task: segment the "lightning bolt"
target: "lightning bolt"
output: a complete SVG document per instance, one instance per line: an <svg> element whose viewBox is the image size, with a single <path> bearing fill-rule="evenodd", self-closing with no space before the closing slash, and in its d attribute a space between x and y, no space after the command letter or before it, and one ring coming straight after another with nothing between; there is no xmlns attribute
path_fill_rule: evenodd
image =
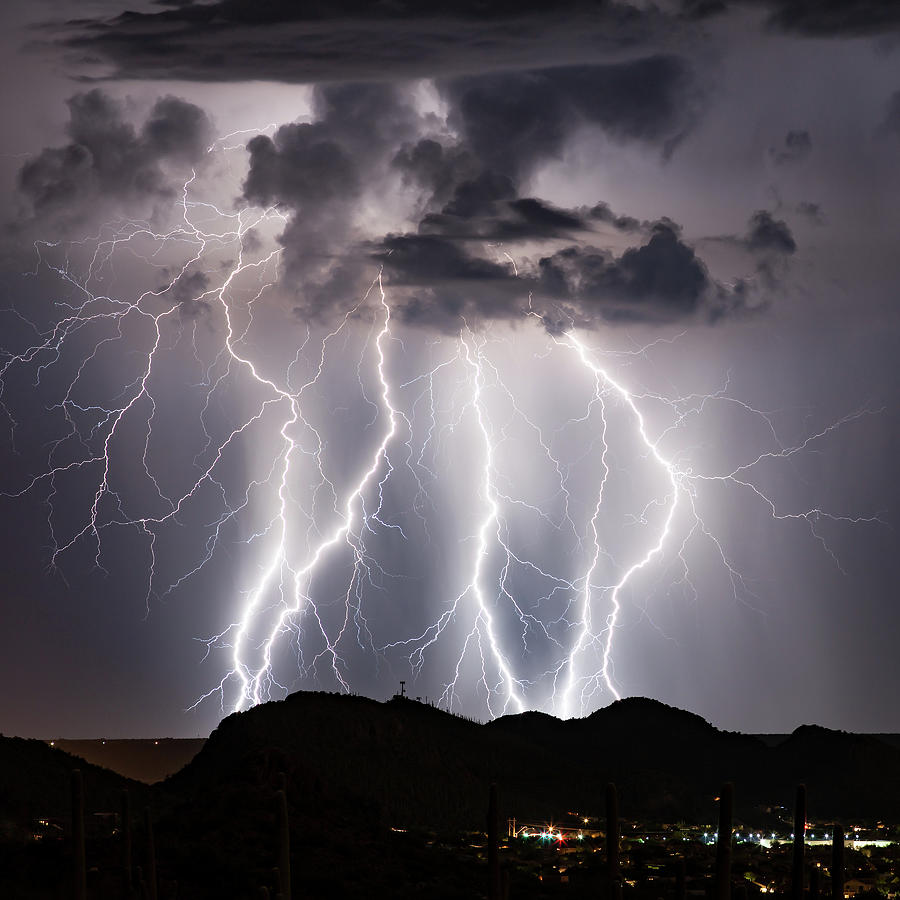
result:
<svg viewBox="0 0 900 900"><path fill-rule="evenodd" d="M621 697L613 676L613 645L622 607L622 595L638 573L648 567L675 541L676 513L680 507L688 507L687 524L676 551L689 584L690 577L684 551L689 540L699 533L713 545L731 580L736 601L739 597L739 587L745 587L744 577L731 565L720 541L699 514L696 503L698 484L709 481L730 484L749 492L767 508L775 521L795 520L805 522L813 538L822 545L841 572L845 573L836 554L816 530L816 524L823 519L851 524L886 524L879 516L856 517L836 515L814 507L798 512L780 512L776 501L745 477L761 462L771 459L786 459L800 453L844 425L881 410L862 409L841 418L792 446L781 445L769 414L721 393L672 400L658 394L642 395L663 403L673 414L675 423L652 438L636 395L593 359L585 343L571 330L553 341L573 351L584 368L593 375L594 399L601 408L602 481L590 525L592 553L588 567L580 582L582 589L577 638L571 650L554 673L555 679L565 672L564 685L554 706L564 718L586 713L598 688L604 687L616 700ZM655 534L635 560L624 567L621 575L611 586L595 591L594 579L602 551L597 525L603 504L603 492L608 476L605 405L608 395L616 396L630 413L642 446L664 475L668 490L652 504L665 510ZM681 410L687 400L693 403L694 412L715 401L734 403L766 423L778 449L759 453L755 458L723 474L706 474L680 464L665 454L660 444L688 415ZM600 646L600 666L579 673L578 657L586 655L588 648ZM594 627L595 593L609 593L608 609L600 629Z"/></svg>
<svg viewBox="0 0 900 900"><path fill-rule="evenodd" d="M106 534L118 528L138 535L146 552L146 608L182 589L236 545L254 561L255 574L232 599L235 610L205 643L206 657L228 658L224 673L189 708L216 697L223 711L243 709L323 678L347 693L356 687L351 658L363 655L439 683L441 704L467 710L474 695L490 717L537 707L572 717L625 690L615 677L616 641L625 611L648 573L678 569L678 582L694 592L688 548L700 541L712 548L739 602L752 602L754 593L701 513L700 494L708 485L724 486L761 505L776 522L802 524L839 568L841 562L819 528L823 522L857 525L882 521L878 516L837 515L819 508L786 509L754 481L754 470L807 453L831 434L878 410L859 409L789 445L780 440L771 415L729 395L728 381L715 393L673 397L629 388L621 371L676 335L627 351L594 350L574 329L548 335L533 308L526 313L542 343L534 358L561 360L567 383L588 385L580 413L552 427L535 414L500 360L517 347L492 326L464 326L456 336L424 341L409 351L395 322L382 270L329 330L310 323L282 362L256 343L257 322L268 314L263 299L276 288L281 248L256 253L248 236L284 225L287 216L276 208L229 211L196 197L201 185L194 172L182 187L176 224L162 231L140 221L117 221L76 242L37 241L32 276L50 275L75 298L56 302L50 326L40 326L13 306L5 311L25 335L23 348L0 354L0 403L13 449L23 418L8 398L26 376L35 390L52 392L52 375L63 383L48 408L59 423L42 468L2 495L10 502L40 493L47 509L50 569L58 572L76 548L87 547L94 567L104 571ZM722 471L697 470L688 451L670 449L681 430L713 404L731 404L764 423L769 447ZM452 564L453 583L405 633L383 634L394 598L389 585L408 576L382 562L386 545L393 563L423 550L414 543L421 532L423 546L441 542ZM190 445L190 478L165 471L155 463L172 403L163 389L168 361L180 349L197 378L185 391L199 396L199 445ZM334 361L356 378L355 392L371 415L356 435L351 476L341 472L329 426L320 422ZM606 536L615 518L609 497L624 469L615 442L627 439L655 472L629 521L641 536L629 550L615 552ZM202 548L174 577L165 572L162 544L174 533L193 530L203 535ZM126 299L114 291L118 265L135 265L163 284ZM441 520L447 505L433 497L450 480L468 530L460 541ZM56 499L77 478L91 484L75 524L58 511ZM125 372L107 397L96 387L96 374L117 351ZM264 463L235 487L235 459L257 446ZM209 154L243 153L236 131L211 144ZM536 535L564 548L548 563L528 541ZM577 480L579 467L592 469L597 491L587 500ZM538 474L532 488L510 458L525 457ZM128 448L135 454L141 497L129 487ZM409 508L396 514L390 498L409 484ZM585 430L590 434L573 452L567 445ZM465 462L456 463L457 441L466 444ZM401 379L397 374L411 359L418 368ZM428 348L429 364L419 363L421 345Z"/></svg>

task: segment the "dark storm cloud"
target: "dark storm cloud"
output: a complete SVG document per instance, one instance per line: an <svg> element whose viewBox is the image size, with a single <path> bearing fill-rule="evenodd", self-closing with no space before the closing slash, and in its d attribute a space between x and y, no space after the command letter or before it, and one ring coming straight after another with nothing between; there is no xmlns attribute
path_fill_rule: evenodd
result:
<svg viewBox="0 0 900 900"><path fill-rule="evenodd" d="M396 141L409 136L417 121L405 92L389 85L371 84L317 86L313 95L314 122L281 125L272 138L260 134L248 141L249 169L243 188L245 200L261 205L276 205L288 209L306 212L357 198L362 188L366 172L381 163Z"/></svg>
<svg viewBox="0 0 900 900"><path fill-rule="evenodd" d="M822 225L826 224L826 219L820 204L807 201L801 201L796 208L796 212L806 218L815 225Z"/></svg>
<svg viewBox="0 0 900 900"><path fill-rule="evenodd" d="M592 322L600 319L618 321L646 321L669 320L695 316L712 287L708 271L693 249L682 241L676 226L669 222L660 222L655 225L650 240L642 246L628 249L617 259L607 252L591 248L569 247L539 261L538 291L545 297L564 301L576 320Z"/></svg>
<svg viewBox="0 0 900 900"><path fill-rule="evenodd" d="M880 124L878 130L878 134L882 137L900 137L900 90L893 93L886 105L885 118Z"/></svg>
<svg viewBox="0 0 900 900"><path fill-rule="evenodd" d="M203 296L209 287L210 280L207 274L201 271L196 271L190 274L179 277L172 285L166 296L175 303L179 304L181 316L186 319L196 318L207 311L208 306Z"/></svg>
<svg viewBox="0 0 900 900"><path fill-rule="evenodd" d="M603 202L599 202L592 207L587 213L587 217L595 222L607 224L622 232L633 232L638 230L642 227L646 227L646 223L642 223L637 219L631 216L625 215L618 215L613 212L607 203Z"/></svg>
<svg viewBox="0 0 900 900"><path fill-rule="evenodd" d="M62 24L59 40L74 61L93 66L104 62L118 78L217 81L267 80L294 83L349 80L428 77L445 74L590 61L600 54L626 54L671 29L676 23L653 6L640 10L627 3L610 0L562 0L556 3L462 0L441 0L425 4L409 0L387 3L340 0L327 4L298 3L293 0L220 0L210 3L164 3L162 9L75 20Z"/></svg>
<svg viewBox="0 0 900 900"><path fill-rule="evenodd" d="M815 37L850 37L882 34L887 30L900 28L900 5L890 0L762 0L772 10L768 21L770 26L787 31Z"/></svg>
<svg viewBox="0 0 900 900"><path fill-rule="evenodd" d="M432 234L463 239L497 242L511 242L558 239L569 237L575 233L588 230L588 223L576 212L560 209L536 198L516 198L493 203L487 208L482 207L477 214L465 215L449 212L454 207L450 203L443 212L426 215L419 224L419 231L423 234Z"/></svg>
<svg viewBox="0 0 900 900"><path fill-rule="evenodd" d="M284 125L272 137L258 136L249 141L250 168L244 184L244 199L257 205L278 205L293 214L282 235L288 283L296 290L298 313L311 318L346 308L347 295L358 295L367 257L346 248L367 243L399 295L397 315L414 324L455 332L465 322L520 318L539 308L548 322L568 320L585 326L601 321L652 322L704 317L709 320L744 310L750 304L741 293L718 286L671 220L648 223L613 212L606 203L565 210L521 190L539 166L562 154L575 129L592 125L621 140L637 140L664 148L689 126L693 85L688 67L673 57L656 56L619 64L472 76L440 82L454 134L421 135L421 130L436 127L433 118L416 116L405 89L372 83L316 86L313 123ZM364 236L355 226L355 214L371 189L393 173L419 193L417 223L411 232ZM606 228L646 236L645 242L617 257L607 251L574 243ZM490 258L473 242L520 244L521 277L509 261ZM777 222L755 223L755 249L770 248Z"/></svg>
<svg viewBox="0 0 900 900"><path fill-rule="evenodd" d="M686 18L700 20L751 4L766 9L768 13L766 23L769 28L812 37L843 37L878 36L889 30L900 28L900 7L892 0L680 0L681 13Z"/></svg>
<svg viewBox="0 0 900 900"><path fill-rule="evenodd" d="M395 284L402 285L441 284L472 281L493 282L508 280L514 275L511 266L497 264L471 254L455 242L435 235L388 235L383 242L384 251L377 256L391 273Z"/></svg>
<svg viewBox="0 0 900 900"><path fill-rule="evenodd" d="M429 205L438 208L447 203L452 195L459 191L459 186L475 179L481 173L479 163L466 148L458 145L446 146L438 140L428 137L403 146L398 151L393 160L394 167L402 173L404 183L418 188L430 195Z"/></svg>
<svg viewBox="0 0 900 900"><path fill-rule="evenodd" d="M497 263L476 255L456 241L437 235L387 235L375 257L383 266L392 288L398 288L402 299L395 303L399 317L409 324L456 334L464 324L475 327L487 320L515 320L525 316L527 285L517 278L512 263Z"/></svg>
<svg viewBox="0 0 900 900"><path fill-rule="evenodd" d="M578 209L560 209L539 198L522 194L522 185L543 164L561 156L577 129L593 126L622 141L642 141L667 152L691 124L697 93L689 66L675 57L657 55L624 63L469 76L439 82L439 90L448 104L448 123L458 136L455 142L426 138L402 148L392 160L407 181L429 194L417 234L391 235L376 254L393 284L409 296L400 309L407 322L454 331L465 321L520 317L538 309L550 329L559 321L588 325L601 321L665 321L698 315L706 302L720 292L673 222L643 223L633 217L614 213L605 202ZM519 278L510 263L486 259L465 243L473 241L534 244L544 256L530 267L524 257ZM647 242L616 257L606 251L571 243L606 226L624 233L648 233Z"/></svg>
<svg viewBox="0 0 900 900"><path fill-rule="evenodd" d="M761 210L754 213L750 220L748 233L745 239L747 245L751 250L762 251L772 251L783 254L793 254L797 248L796 243L788 226L783 220L776 220L769 211Z"/></svg>
<svg viewBox="0 0 900 900"><path fill-rule="evenodd" d="M250 168L243 187L244 200L262 206L275 205L295 213L279 239L285 247L288 279L303 298L299 306L305 315L324 313L337 302L328 288L331 275L340 269L343 292L358 290L352 283L353 264L346 248L362 237L355 229L355 216L367 192L399 172L404 184L417 190L418 235L423 238L514 242L568 240L603 223L624 231L639 228L635 219L615 216L603 203L586 210L565 210L522 192L522 184L542 164L559 155L578 128L593 125L622 140L639 140L665 148L689 125L693 81L687 66L674 57L655 56L613 65L569 67L538 71L472 76L442 81L438 86L448 106L447 121L456 134L423 135L422 130L435 127L435 119L414 113L409 87L376 83L321 85L314 87L312 123L283 125L272 137L258 136L249 141ZM437 240L384 246L395 251L394 271L431 252L437 266L452 245ZM458 269L467 258L461 251L449 261Z"/></svg>
<svg viewBox="0 0 900 900"><path fill-rule="evenodd" d="M666 219L652 225L649 240L641 246L627 249L619 258L608 251L593 246L569 245L538 259L536 263L521 262L518 276L512 264L483 258L451 238L434 235L390 235L375 256L382 263L391 285L407 298L397 303L400 316L407 322L451 332L457 331L465 320L470 326L491 319L520 319L531 313L538 315L551 332L575 326L590 327L602 322L625 323L702 319L710 322L747 313L760 302L743 282L730 289L712 280L703 262L681 237L679 227Z"/></svg>
<svg viewBox="0 0 900 900"><path fill-rule="evenodd" d="M355 163L338 143L322 133L323 129L311 124L290 124L280 127L272 139L261 134L247 143L250 160L249 171L244 184L244 198L263 207L274 204L296 208L330 202L342 197L352 197L359 192L359 178Z"/></svg>
<svg viewBox="0 0 900 900"><path fill-rule="evenodd" d="M536 197L522 195L522 185L541 165L562 155L567 143L580 127L594 126L621 140L640 140L668 151L691 124L696 93L690 69L676 57L652 56L644 59L611 65L583 66L463 77L442 81L438 86L448 105L448 123L457 135L456 139L426 137L400 148L392 160L406 182L425 192L425 212L418 226L419 233L460 239L515 242L569 238L603 223L625 232L641 228L636 218L616 215L602 202L591 209L562 210Z"/></svg>
<svg viewBox="0 0 900 900"><path fill-rule="evenodd" d="M202 109L175 97L166 96L156 102L140 131L126 119L122 105L97 89L73 96L68 102L70 118L66 131L71 140L64 147L48 148L26 163L19 172L18 185L21 193L29 200L35 216L43 220L51 218L61 225L77 224L97 213L128 205L130 210L143 209L146 203L173 198L177 186L167 169L170 164L185 166L197 163L204 155L212 134L211 124Z"/></svg>
<svg viewBox="0 0 900 900"><path fill-rule="evenodd" d="M394 158L393 165L403 173L404 183L420 188L426 194L425 207L434 211L426 212L419 224L419 232L471 239L499 241L516 241L567 237L575 232L592 230L598 224L609 225L621 231L635 231L642 226L634 217L615 215L606 203L597 203L591 209L563 210L536 197L519 197L516 180L507 175L501 175L489 169L480 170L480 163L463 142L448 147L433 139L427 138L401 148Z"/></svg>
<svg viewBox="0 0 900 900"><path fill-rule="evenodd" d="M409 136L418 121L404 90L385 84L339 84L316 87L313 94L313 123L289 123L280 127L272 138L260 134L248 142L249 172L244 184L244 199L265 206L275 204L289 209L306 210L357 197L367 171L381 163L385 154L398 142Z"/></svg>
<svg viewBox="0 0 900 900"><path fill-rule="evenodd" d="M682 14L689 19L704 19L726 11L727 6L724 0L682 0L681 4Z"/></svg>
<svg viewBox="0 0 900 900"><path fill-rule="evenodd" d="M618 64L556 68L535 71L464 77L441 84L441 91L451 104L450 122L483 165L517 179L531 171L540 163L560 156L569 137L583 125L597 125L612 137L656 143L670 150L691 124L695 94L690 69L684 61L674 56L658 55Z"/></svg>
<svg viewBox="0 0 900 900"><path fill-rule="evenodd" d="M776 165L780 165L801 162L809 156L812 150L812 141L808 131L796 131L792 130L787 133L781 146L770 148L769 153Z"/></svg>
<svg viewBox="0 0 900 900"><path fill-rule="evenodd" d="M322 316L356 290L366 259L347 252L357 239L355 220L358 203L366 185L384 177L399 144L411 139L418 121L406 91L388 84L317 85L313 94L313 123L290 123L279 128L271 138L260 134L248 141L249 169L242 189L245 201L260 206L276 206L292 214L279 240L285 248L285 281L296 293L298 313L310 317Z"/></svg>

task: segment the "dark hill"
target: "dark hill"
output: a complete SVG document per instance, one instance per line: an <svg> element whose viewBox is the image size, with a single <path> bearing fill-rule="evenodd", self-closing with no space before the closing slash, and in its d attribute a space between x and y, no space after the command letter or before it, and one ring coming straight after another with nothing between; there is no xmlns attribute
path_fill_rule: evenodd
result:
<svg viewBox="0 0 900 900"><path fill-rule="evenodd" d="M368 822L390 825L480 827L487 785L494 779L502 786L505 808L511 816L547 818L570 810L599 811L606 781L618 783L624 816L711 821L722 782L734 781L739 815L751 819L761 807L789 805L795 784L802 779L809 787L811 816L900 817L900 751L873 738L804 727L774 749L753 736L721 731L698 716L643 697L618 701L584 719L561 720L536 712L505 716L483 725L404 698L382 704L365 698L319 693L299 693L224 719L194 760L162 785L168 794L215 789L216 785L242 778L265 779L284 769L296 783L326 798L332 811L363 812Z"/></svg>
<svg viewBox="0 0 900 900"><path fill-rule="evenodd" d="M720 731L698 716L640 697L620 701L583 719L561 720L538 712L507 716L483 725L404 698L381 703L361 697L319 693L299 693L225 718L189 765L152 788L129 784L133 792L150 791L162 881L194 899L255 896L260 885L273 886L276 791L284 772L298 881L308 897L435 897L477 896L479 889L478 837L462 841L471 861L462 866L458 853L427 847L426 840L396 829L454 832L483 829L488 785L495 780L501 789L501 816L515 816L521 822L554 820L568 812L601 817L605 784L612 779L619 786L620 813L626 820L714 822L716 797L723 780L735 783L737 819L760 826L772 822L766 808L791 806L796 783L807 783L811 819L866 818L900 822L900 750L875 739L804 725L774 748L755 737ZM67 820L69 771L78 765L84 772L89 811L116 810L119 789L129 782L36 741L0 741L0 796L6 816L55 816Z"/></svg>
<svg viewBox="0 0 900 900"><path fill-rule="evenodd" d="M896 822L900 795L900 751L871 735L859 735L805 724L797 729L774 750L783 783L807 783L812 789L820 791L828 798L829 806L846 818L870 818L876 815Z"/></svg>
<svg viewBox="0 0 900 900"><path fill-rule="evenodd" d="M215 789L220 783L248 778L266 781L279 771L285 771L291 780L322 799L331 809L362 814L367 822L384 825L480 826L489 781L502 778L509 794L525 804L537 793L544 808L553 803L553 795L542 796L533 776L542 769L556 769L556 761L548 751L518 738L415 701L396 699L384 704L364 698L321 693L297 693L282 701L264 704L224 719L195 758L185 768L162 783L166 794Z"/></svg>
<svg viewBox="0 0 900 900"><path fill-rule="evenodd" d="M448 886L458 866L439 871L438 858L395 857L390 850L398 828L483 830L488 785L495 780L501 789L501 816L514 816L521 822L555 820L568 812L601 816L606 782L618 783L621 815L631 820L715 822L716 796L724 780L735 782L737 819L775 827L768 807L791 806L797 778L806 778L811 818L857 815L896 821L900 812L900 793L893 773L900 770L900 752L871 738L852 745L853 737L803 728L776 749L753 737L720 731L698 716L646 699L621 700L587 718L563 721L538 712L504 717L482 725L404 698L382 703L363 698L319 693L300 693L225 718L190 764L155 788L159 806L166 811L159 824L159 847L182 884L199 865L211 876L193 888L195 897L236 895L266 881L273 859L274 805L279 773L286 773L292 831L312 865L305 872L311 896L330 896L329 873L342 872L341 893L344 897L407 896L398 886L411 884L409 870L419 865L431 892ZM460 883L445 896L468 896L471 888Z"/></svg>
<svg viewBox="0 0 900 900"><path fill-rule="evenodd" d="M0 736L0 836L7 838L30 834L35 821L39 819L59 820L60 827L68 828L70 817L70 779L72 770L80 769L83 778L86 816L90 819L94 814L115 813L120 807L121 789L128 789L136 809L146 803L149 796L148 787L51 746L42 741Z"/></svg>

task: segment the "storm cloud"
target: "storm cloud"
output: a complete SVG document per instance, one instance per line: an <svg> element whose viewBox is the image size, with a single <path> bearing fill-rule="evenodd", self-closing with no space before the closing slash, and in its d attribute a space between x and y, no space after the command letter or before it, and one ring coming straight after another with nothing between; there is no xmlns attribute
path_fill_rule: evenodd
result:
<svg viewBox="0 0 900 900"><path fill-rule="evenodd" d="M761 210L754 213L751 218L747 235L745 239L748 246L751 250L766 251L772 251L785 254L793 254L797 249L795 240L787 224L782 220L775 220L771 213L765 210Z"/></svg>
<svg viewBox="0 0 900 900"><path fill-rule="evenodd" d="M649 238L641 245L627 249L619 255L589 244L569 244L537 259L489 259L453 239L435 235L390 235L375 256L403 298L397 304L403 320L454 334L460 327L497 319L520 320L531 314L539 317L550 331L576 327L595 327L600 324L657 323L694 320L714 323L728 316L746 315L765 304L743 281L730 288L712 278L705 263L682 238L680 228L668 219L649 225Z"/></svg>
<svg viewBox="0 0 900 900"><path fill-rule="evenodd" d="M442 86L442 94L451 102L450 124L455 127L479 160L486 166L518 178L532 170L539 162L558 157L576 128L595 124L614 138L659 143L669 151L690 124L692 90L690 70L684 61L674 56L653 56L632 62L608 65L571 67L457 79Z"/></svg>
<svg viewBox="0 0 900 900"><path fill-rule="evenodd" d="M158 200L171 200L180 185L174 178L170 167L182 170L197 163L204 155L212 135L212 125L202 109L176 97L166 96L156 101L140 130L129 122L122 105L97 88L74 96L68 100L69 116L66 132L71 140L64 146L45 149L21 168L18 180L19 191L28 200L34 215L44 221L52 220L61 228L79 224L99 214L113 213L127 205L130 211L144 210Z"/></svg>
<svg viewBox="0 0 900 900"><path fill-rule="evenodd" d="M896 4L879 0L755 0L755 5L766 11L765 23L769 29L813 37L852 37L881 35L886 31L900 28L900 9ZM749 4L747 0L681 0L682 14L691 19L705 19Z"/></svg>
<svg viewBox="0 0 900 900"><path fill-rule="evenodd" d="M764 4L772 10L768 20L770 27L805 35L820 37L850 37L882 34L886 31L900 28L900 8L897 4L880 0L764 0Z"/></svg>
<svg viewBox="0 0 900 900"><path fill-rule="evenodd" d="M241 190L243 203L284 212L282 286L301 318L332 318L363 292L375 258L404 297L401 314L409 321L443 330L459 329L461 321L524 317L528 298L581 324L689 319L715 320L747 309L746 296L716 282L678 226L669 219L643 220L594 197L578 208L564 208L536 195L531 184L544 167L562 159L579 136L597 131L615 145L636 144L668 160L702 116L707 91L693 61L660 48L660 23L687 20L661 11L613 3L575 2L567 5L568 18L539 5L436 4L423 11L403 2L387 8L349 2L324 11L286 3L259 4L233 0L205 5L189 3L108 20L83 20L65 25L62 39L68 48L104 57L120 75L165 72L168 77L205 80L241 80L252 69L255 78L313 82L311 117L251 138L246 145L248 168ZM177 140L178 128L190 134L188 113L168 97L155 107L140 136L150 158L189 159L200 141ZM791 238L774 221L760 220L743 243L755 253L781 252ZM400 183L408 209L394 209L378 233L365 213ZM428 72L444 110L426 113L417 106L415 83L403 79ZM789 132L783 154L800 158L810 144L807 132ZM399 53L408 37L419 53L407 67L383 56ZM457 46L474 27L481 37L476 55L468 55ZM47 205L24 170L21 183L38 210ZM589 64L553 64L580 59L578 34L590 41ZM562 56L553 47L557 27L566 31L569 52ZM517 64L517 41L529 44L528 67ZM521 269L517 277L508 252L487 247L508 245ZM378 81L377 68L388 65L393 80ZM536 54L531 44L540 34L546 51ZM444 66L442 45L454 62ZM77 157L66 168L78 170Z"/></svg>
<svg viewBox="0 0 900 900"><path fill-rule="evenodd" d="M776 165L781 165L801 162L807 158L812 151L812 142L809 132L804 130L792 130L787 133L782 144L770 148L769 153Z"/></svg>
<svg viewBox="0 0 900 900"><path fill-rule="evenodd" d="M185 3L143 12L130 11L111 18L84 18L61 23L57 40L68 52L70 62L96 71L99 60L106 74L119 78L169 78L206 81L266 80L295 83L381 79L390 71L392 80L591 61L599 54L616 58L633 56L635 49L654 44L677 24L674 18L652 7L640 10L627 2L604 0L566 0L556 4L455 2L448 0L422 5L408 0L385 5L348 0L326 4L298 4L289 0L261 3L254 0L221 0L211 3Z"/></svg>
<svg viewBox="0 0 900 900"><path fill-rule="evenodd" d="M399 143L412 136L418 119L406 90L382 83L318 86L313 92L313 122L282 125L272 137L257 135L248 142L249 169L243 185L243 198L252 205L277 207L291 214L280 240L285 249L285 268L299 314L313 318L326 315L336 306L346 301L346 294L357 290L364 275L365 257L354 254L351 247L361 239L356 226L358 205L367 184L382 180Z"/></svg>
<svg viewBox="0 0 900 900"><path fill-rule="evenodd" d="M900 90L893 92L886 105L884 120L879 125L878 133L882 137L900 137Z"/></svg>

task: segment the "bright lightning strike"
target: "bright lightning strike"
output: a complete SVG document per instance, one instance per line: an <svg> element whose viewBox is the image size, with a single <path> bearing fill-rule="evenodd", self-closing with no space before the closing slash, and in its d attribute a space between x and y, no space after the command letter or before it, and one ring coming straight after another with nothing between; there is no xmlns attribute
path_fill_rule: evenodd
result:
<svg viewBox="0 0 900 900"><path fill-rule="evenodd" d="M613 364L640 362L660 341L629 353L597 351L573 331L549 336L539 327L522 334L468 324L454 337L435 340L397 326L381 270L331 329L300 322L267 297L277 292L280 249L258 249L286 219L277 209L230 211L196 198L200 180L193 174L181 191L177 225L159 232L143 222L118 222L79 242L37 242L34 278L51 278L67 299L57 301L47 322L33 321L17 308L7 309L21 344L0 355L0 403L13 447L20 428L37 428L12 401L27 385L45 400L52 429L45 461L2 495L11 503L37 496L46 504L50 567L61 572L70 557L86 553L96 570L109 568L106 546L115 531L132 535L145 555L145 610L199 583L218 585L215 573L224 565L235 582L206 641L207 656L225 668L193 706L215 696L224 710L246 708L300 687L325 686L348 692L411 675L446 706L494 716L533 708L577 716L628 689L615 674L617 639L634 595L653 593L644 583L677 568L676 585L696 593L690 557L702 543L712 554L738 603L756 599L699 503L704 489L721 485L760 505L776 523L800 522L839 566L819 527L825 521L861 525L878 519L785 508L752 477L762 466L800 455L870 411L855 412L788 445L780 441L770 415L721 391L675 398L629 388ZM744 462L716 471L702 471L678 440L685 428L720 403L761 424L766 441ZM566 395L554 404L538 403L521 368L522 353ZM210 155L243 152L236 132L213 143ZM144 278L156 286L134 292Z"/></svg>

